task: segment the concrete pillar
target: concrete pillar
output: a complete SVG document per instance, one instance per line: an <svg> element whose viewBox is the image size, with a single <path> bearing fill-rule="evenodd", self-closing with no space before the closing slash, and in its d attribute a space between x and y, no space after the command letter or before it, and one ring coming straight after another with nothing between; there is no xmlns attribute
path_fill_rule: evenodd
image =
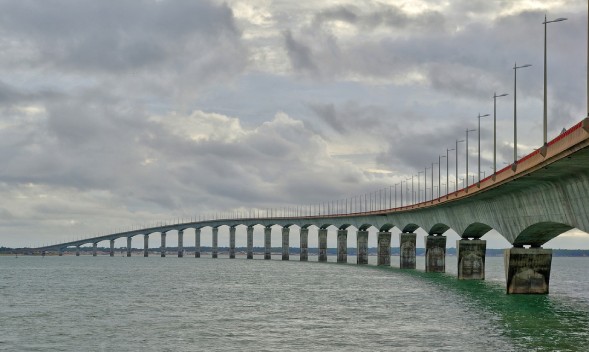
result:
<svg viewBox="0 0 589 352"><path fill-rule="evenodd" d="M337 232L337 262L340 263L347 263L347 233L348 233L347 229L341 230L343 229L339 229Z"/></svg>
<svg viewBox="0 0 589 352"><path fill-rule="evenodd" d="M400 269L416 269L416 233L400 233Z"/></svg>
<svg viewBox="0 0 589 352"><path fill-rule="evenodd" d="M307 228L301 228L300 233L300 261L308 261L308 235L309 229Z"/></svg>
<svg viewBox="0 0 589 352"><path fill-rule="evenodd" d="M144 257L148 257L149 245L149 236L150 235L146 234L144 236Z"/></svg>
<svg viewBox="0 0 589 352"><path fill-rule="evenodd" d="M78 246L80 245L76 246L76 256L80 256L80 246Z"/></svg>
<svg viewBox="0 0 589 352"><path fill-rule="evenodd" d="M184 253L183 244L183 230L178 230L178 258L182 258Z"/></svg>
<svg viewBox="0 0 589 352"><path fill-rule="evenodd" d="M361 230L357 231L357 264L368 264L368 231L364 231Z"/></svg>
<svg viewBox="0 0 589 352"><path fill-rule="evenodd" d="M132 237L127 237L127 257L131 257L131 250L132 248L131 243L132 241Z"/></svg>
<svg viewBox="0 0 589 352"><path fill-rule="evenodd" d="M425 268L426 272L445 272L445 265L446 243L446 237L439 235L435 236L429 235L425 237L426 248L425 259Z"/></svg>
<svg viewBox="0 0 589 352"><path fill-rule="evenodd" d="M217 258L218 256L218 228L216 227L215 226L212 230L212 258Z"/></svg>
<svg viewBox="0 0 589 352"><path fill-rule="evenodd" d="M234 227L230 227L229 242L229 258L231 259L235 259L235 236L236 228Z"/></svg>
<svg viewBox="0 0 589 352"><path fill-rule="evenodd" d="M161 232L161 245L160 249L161 257L165 257L166 255L166 232Z"/></svg>
<svg viewBox="0 0 589 352"><path fill-rule="evenodd" d="M201 230L200 228L196 228L195 231L195 258L200 258L201 252L200 240L201 238Z"/></svg>
<svg viewBox="0 0 589 352"><path fill-rule="evenodd" d="M551 267L552 253L552 249L532 248L515 248L504 249L504 263L506 278L506 290L507 294L549 294L549 283Z"/></svg>
<svg viewBox="0 0 589 352"><path fill-rule="evenodd" d="M457 241L456 247L457 249L458 273L458 279L463 280L485 280L485 264L486 244L486 240L474 240L462 239Z"/></svg>
<svg viewBox="0 0 589 352"><path fill-rule="evenodd" d="M318 234L319 250L319 254L318 261L321 262L327 262L327 229L319 229Z"/></svg>
<svg viewBox="0 0 589 352"><path fill-rule="evenodd" d="M253 235L254 227L252 226L248 226L247 229L247 259L253 259Z"/></svg>
<svg viewBox="0 0 589 352"><path fill-rule="evenodd" d="M114 245L115 241L116 240L112 239L110 241L110 257L114 257Z"/></svg>
<svg viewBox="0 0 589 352"><path fill-rule="evenodd" d="M391 240L391 232L378 232L377 241L377 252L378 250L377 265L380 266L390 266Z"/></svg>
<svg viewBox="0 0 589 352"><path fill-rule="evenodd" d="M97 257L97 243L93 243L92 255L95 257L96 255Z"/></svg>
<svg viewBox="0 0 589 352"><path fill-rule="evenodd" d="M63 256L63 248L59 248L58 251L58 256Z"/></svg>
<svg viewBox="0 0 589 352"><path fill-rule="evenodd" d="M270 260L271 258L271 227L265 227L264 230L264 248L265 246L264 253L264 259L266 260Z"/></svg>
<svg viewBox="0 0 589 352"><path fill-rule="evenodd" d="M282 260L289 260L289 238L290 228L286 227L282 227Z"/></svg>

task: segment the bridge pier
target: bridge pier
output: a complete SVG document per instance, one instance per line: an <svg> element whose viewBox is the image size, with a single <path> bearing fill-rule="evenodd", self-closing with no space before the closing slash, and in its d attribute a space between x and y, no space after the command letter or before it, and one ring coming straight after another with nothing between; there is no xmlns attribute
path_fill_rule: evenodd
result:
<svg viewBox="0 0 589 352"><path fill-rule="evenodd" d="M214 227L212 230L212 258L217 258L218 256L218 227Z"/></svg>
<svg viewBox="0 0 589 352"><path fill-rule="evenodd" d="M504 250L504 260L506 279L506 290L507 294L549 294L549 283L551 267L552 253L552 249L532 248L524 248L515 247Z"/></svg>
<svg viewBox="0 0 589 352"><path fill-rule="evenodd" d="M307 228L301 228L300 231L300 261L308 261L308 235L309 229Z"/></svg>
<svg viewBox="0 0 589 352"><path fill-rule="evenodd" d="M416 269L416 233L400 233L400 269Z"/></svg>
<svg viewBox="0 0 589 352"><path fill-rule="evenodd" d="M178 230L178 258L182 258L184 253L183 244L183 230Z"/></svg>
<svg viewBox="0 0 589 352"><path fill-rule="evenodd" d="M441 235L429 235L425 237L426 248L425 259L425 268L426 272L445 272L445 265L446 243L446 237Z"/></svg>
<svg viewBox="0 0 589 352"><path fill-rule="evenodd" d="M92 255L95 257L97 256L97 242L93 243Z"/></svg>
<svg viewBox="0 0 589 352"><path fill-rule="evenodd" d="M80 245L76 246L76 256L80 256L80 246L78 246Z"/></svg>
<svg viewBox="0 0 589 352"><path fill-rule="evenodd" d="M161 244L160 251L161 257L165 257L166 255L166 232L161 232Z"/></svg>
<svg viewBox="0 0 589 352"><path fill-rule="evenodd" d="M368 264L368 231L361 230L357 230L357 264Z"/></svg>
<svg viewBox="0 0 589 352"><path fill-rule="evenodd" d="M378 232L377 243L378 250L377 265L380 266L390 266L390 256L391 232Z"/></svg>
<svg viewBox="0 0 589 352"><path fill-rule="evenodd" d="M290 228L286 227L282 227L282 260L289 260L289 238Z"/></svg>
<svg viewBox="0 0 589 352"><path fill-rule="evenodd" d="M343 229L339 229L337 232L337 262L340 263L347 263L347 236L348 232L347 229L341 230Z"/></svg>
<svg viewBox="0 0 589 352"><path fill-rule="evenodd" d="M63 256L63 249L61 248L59 248L58 252L58 256Z"/></svg>
<svg viewBox="0 0 589 352"><path fill-rule="evenodd" d="M148 257L149 236L150 235L146 234L144 236L144 257Z"/></svg>
<svg viewBox="0 0 589 352"><path fill-rule="evenodd" d="M229 258L231 259L235 259L235 235L236 229L233 225L231 228L230 226L229 243Z"/></svg>
<svg viewBox="0 0 589 352"><path fill-rule="evenodd" d="M485 264L486 240L475 240L461 239L456 242L458 266L458 280L485 280Z"/></svg>
<svg viewBox="0 0 589 352"><path fill-rule="evenodd" d="M200 247L201 239L201 230L200 228L196 228L195 231L195 258L200 258L201 254L201 245Z"/></svg>
<svg viewBox="0 0 589 352"><path fill-rule="evenodd" d="M318 261L321 262L327 262L327 229L320 228L318 231L319 252L318 257Z"/></svg>
<svg viewBox="0 0 589 352"><path fill-rule="evenodd" d="M271 258L271 227L265 227L264 230L264 259L266 260L270 260Z"/></svg>
<svg viewBox="0 0 589 352"><path fill-rule="evenodd" d="M110 241L110 254L109 252L110 257L114 257L114 245L115 241L116 240L112 239Z"/></svg>
<svg viewBox="0 0 589 352"><path fill-rule="evenodd" d="M131 257L131 249L132 249L131 245L132 237L127 237L127 257Z"/></svg>
<svg viewBox="0 0 589 352"><path fill-rule="evenodd" d="M248 226L247 229L247 259L253 259L253 235L254 227L252 226Z"/></svg>

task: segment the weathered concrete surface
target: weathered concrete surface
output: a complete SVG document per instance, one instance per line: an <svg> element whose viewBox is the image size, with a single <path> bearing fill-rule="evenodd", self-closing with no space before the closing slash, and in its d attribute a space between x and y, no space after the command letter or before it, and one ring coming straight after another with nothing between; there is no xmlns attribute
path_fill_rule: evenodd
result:
<svg viewBox="0 0 589 352"><path fill-rule="evenodd" d="M264 242L265 246L264 257L265 260L270 260L271 258L271 227L265 227L264 230Z"/></svg>
<svg viewBox="0 0 589 352"><path fill-rule="evenodd" d="M282 260L289 260L289 238L290 228L286 227L282 227Z"/></svg>
<svg viewBox="0 0 589 352"><path fill-rule="evenodd" d="M217 258L218 256L218 227L214 227L212 230L212 258Z"/></svg>
<svg viewBox="0 0 589 352"><path fill-rule="evenodd" d="M326 229L321 229L321 227L318 231L319 252L318 261L321 262L326 262L327 260L327 234L328 230Z"/></svg>
<svg viewBox="0 0 589 352"><path fill-rule="evenodd" d="M183 244L183 230L178 230L178 257L181 258L182 258L184 253Z"/></svg>
<svg viewBox="0 0 589 352"><path fill-rule="evenodd" d="M357 233L357 264L368 264L368 231L358 230Z"/></svg>
<svg viewBox="0 0 589 352"><path fill-rule="evenodd" d="M166 232L161 232L161 244L160 249L161 257L165 257L166 255Z"/></svg>
<svg viewBox="0 0 589 352"><path fill-rule="evenodd" d="M340 263L347 263L347 235L348 231L339 229L337 232L337 262Z"/></svg>
<svg viewBox="0 0 589 352"><path fill-rule="evenodd" d="M92 254L94 257L97 256L97 242L95 242L94 244L93 242Z"/></svg>
<svg viewBox="0 0 589 352"><path fill-rule="evenodd" d="M426 251L425 256L425 266L426 272L445 272L445 265L446 243L446 237L438 235L439 236L425 236Z"/></svg>
<svg viewBox="0 0 589 352"><path fill-rule="evenodd" d="M149 253L149 235L147 234L145 235L144 236L144 257L148 257Z"/></svg>
<svg viewBox="0 0 589 352"><path fill-rule="evenodd" d="M300 233L300 261L308 261L308 235L309 229L307 228L301 228Z"/></svg>
<svg viewBox="0 0 589 352"><path fill-rule="evenodd" d="M80 246L76 246L76 256L80 256Z"/></svg>
<svg viewBox="0 0 589 352"><path fill-rule="evenodd" d="M195 231L195 258L200 258L201 252L201 228L196 228Z"/></svg>
<svg viewBox="0 0 589 352"><path fill-rule="evenodd" d="M549 294L549 285L552 255L552 249L532 248L511 248L504 250L504 263L506 278L506 290L508 294Z"/></svg>
<svg viewBox="0 0 589 352"><path fill-rule="evenodd" d="M115 240L113 239L111 239L110 242L110 248L109 255L112 257L114 257L114 244ZM59 252L62 253L62 251Z"/></svg>
<svg viewBox="0 0 589 352"><path fill-rule="evenodd" d="M127 248L126 255L127 257L131 257L132 245L132 237L127 237Z"/></svg>
<svg viewBox="0 0 589 352"><path fill-rule="evenodd" d="M231 259L235 259L235 236L236 228L234 227L230 227L229 240L229 258Z"/></svg>
<svg viewBox="0 0 589 352"><path fill-rule="evenodd" d="M252 226L248 226L247 229L247 259L253 259L253 235L254 227Z"/></svg>
<svg viewBox="0 0 589 352"><path fill-rule="evenodd" d="M400 233L400 269L416 269L416 233Z"/></svg>
<svg viewBox="0 0 589 352"><path fill-rule="evenodd" d="M391 247L390 249L391 239L391 232L378 232L377 239L377 252L378 250L377 265L380 266L390 266L390 255Z"/></svg>
<svg viewBox="0 0 589 352"><path fill-rule="evenodd" d="M484 280L485 276L486 240L466 240L464 239L456 241L458 269L458 279L463 280Z"/></svg>

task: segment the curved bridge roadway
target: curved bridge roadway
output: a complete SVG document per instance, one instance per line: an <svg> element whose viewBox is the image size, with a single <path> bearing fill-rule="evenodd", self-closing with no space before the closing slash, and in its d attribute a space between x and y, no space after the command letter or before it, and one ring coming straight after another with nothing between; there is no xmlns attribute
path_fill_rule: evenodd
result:
<svg viewBox="0 0 589 352"><path fill-rule="evenodd" d="M379 265L390 265L390 230L394 227L401 229L401 268L415 268L415 230L420 227L426 231L426 271L444 271L446 239L443 235L450 228L460 234L463 240L458 241L459 279L484 279L484 256L486 241L479 239L492 229L496 230L512 244L513 248L505 250L507 293L548 293L552 250L540 248L543 244L562 233L574 228L589 232L589 119L585 119L539 149L476 184L439 198L412 205L382 210L307 216L218 219L174 224L124 232L37 248L36 251L57 251L90 243L94 245L94 256L98 242L110 240L111 255L114 255L114 239L127 237L128 245L127 256L131 253L131 237L145 235L145 255L147 255L148 236L152 233L161 233L161 252L164 257L166 232L178 231L179 256L183 256L182 243L184 229L196 229L196 256L200 256L200 231L204 226L213 228L213 257L216 257L217 235L219 226L230 226L230 256L234 258L235 226L247 226L248 258L252 258L253 225L265 226L266 259L270 257L270 230L273 225L283 226L283 259L288 259L288 240L290 225L301 226L301 260L307 260L307 239L309 226L319 227L319 261L326 261L327 227L334 226L338 228L338 262L345 262L348 227L357 227L358 264L366 263L368 228L373 226L378 229Z"/></svg>

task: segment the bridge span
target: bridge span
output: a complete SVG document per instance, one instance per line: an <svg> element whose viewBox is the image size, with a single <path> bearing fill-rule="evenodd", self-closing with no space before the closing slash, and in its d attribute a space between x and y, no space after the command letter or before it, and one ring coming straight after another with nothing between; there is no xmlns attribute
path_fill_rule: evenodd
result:
<svg viewBox="0 0 589 352"><path fill-rule="evenodd" d="M391 228L400 229L400 268L415 269L416 230L420 228L427 232L425 239L426 272L445 272L446 230L453 229L463 238L457 242L458 268L458 279L484 279L486 241L481 238L493 228L514 246L505 250L506 293L548 293L552 251L541 247L547 242L574 227L589 233L589 119L584 119L539 149L492 175L470 186L437 198L414 204L398 207L389 206L384 209L368 210L352 203L326 209L300 208L291 216L253 216L202 220L158 226L36 248L35 251L57 251L61 254L67 247L77 247L77 256L80 246L92 243L93 255L97 255L97 243L110 240L110 255L114 256L114 240L127 237L127 256L131 256L131 239L135 236L144 236L144 256L148 255L149 235L161 233L161 256L166 256L166 234L176 230L178 237L178 256L183 257L183 234L186 229L195 228L195 256L200 258L200 242L201 228L212 227L212 257L217 258L219 226L229 226L230 258L235 258L235 233L238 226L247 227L247 259L253 258L253 240L254 226L264 227L265 259L270 259L271 241L270 233L273 226L282 226L282 260L289 260L289 238L291 226L296 225L300 227L301 262L308 259L308 234L311 227L318 228L319 250L319 261L327 261L327 232L329 227L337 227L337 262L347 263L347 234L354 228L357 232L357 264L367 264L368 229L374 226L378 231L378 265L390 265Z"/></svg>

